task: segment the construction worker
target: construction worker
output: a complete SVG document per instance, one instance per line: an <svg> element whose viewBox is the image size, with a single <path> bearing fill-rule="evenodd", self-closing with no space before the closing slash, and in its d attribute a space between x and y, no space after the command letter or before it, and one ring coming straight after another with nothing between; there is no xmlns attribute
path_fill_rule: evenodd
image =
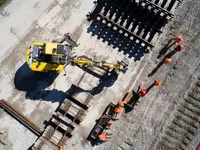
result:
<svg viewBox="0 0 200 150"><path fill-rule="evenodd" d="M121 108L117 106L116 108L115 106L114 113L118 114L122 112L122 109Z"/></svg>
<svg viewBox="0 0 200 150"><path fill-rule="evenodd" d="M100 134L98 137L101 142L105 142L106 141L106 137L105 134Z"/></svg>
<svg viewBox="0 0 200 150"><path fill-rule="evenodd" d="M182 51L183 47L183 44L181 43L174 49L177 51Z"/></svg>
<svg viewBox="0 0 200 150"><path fill-rule="evenodd" d="M183 40L181 36L179 35L177 35L173 37L172 40L173 40L177 43L184 41Z"/></svg>
<svg viewBox="0 0 200 150"><path fill-rule="evenodd" d="M64 150L63 146L61 146L59 150Z"/></svg>
<svg viewBox="0 0 200 150"><path fill-rule="evenodd" d="M169 64L167 63L171 62L171 58L165 58L164 60L164 64Z"/></svg>
<svg viewBox="0 0 200 150"><path fill-rule="evenodd" d="M107 133L103 133L99 135L98 138L101 142L105 142L109 140L110 139L112 134L110 133L111 134Z"/></svg>
<svg viewBox="0 0 200 150"><path fill-rule="evenodd" d="M125 102L121 101L118 103L119 107L124 107L124 103Z"/></svg>
<svg viewBox="0 0 200 150"><path fill-rule="evenodd" d="M109 120L106 125L106 129L110 129L110 127L112 124L113 123L112 120Z"/></svg>
<svg viewBox="0 0 200 150"><path fill-rule="evenodd" d="M140 88L139 95L143 97L144 96L146 95L147 91L145 88Z"/></svg>
<svg viewBox="0 0 200 150"><path fill-rule="evenodd" d="M108 124L106 125L110 127L112 124L113 123L112 120L110 120L106 123Z"/></svg>
<svg viewBox="0 0 200 150"><path fill-rule="evenodd" d="M155 82L155 86L160 86L162 82L161 80L156 80Z"/></svg>
<svg viewBox="0 0 200 150"><path fill-rule="evenodd" d="M196 149L196 150L200 150L200 144L199 144Z"/></svg>

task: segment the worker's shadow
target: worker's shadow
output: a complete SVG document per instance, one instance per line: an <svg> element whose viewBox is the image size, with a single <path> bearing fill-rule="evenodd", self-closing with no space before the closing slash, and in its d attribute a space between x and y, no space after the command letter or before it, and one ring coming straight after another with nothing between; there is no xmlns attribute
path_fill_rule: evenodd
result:
<svg viewBox="0 0 200 150"><path fill-rule="evenodd" d="M175 50L173 50L164 56L164 57L158 65L157 63L157 66L153 69L151 73L148 74L148 78L149 77L153 76L164 63L164 62L166 58L170 58L175 54L177 53L177 50L173 49Z"/></svg>
<svg viewBox="0 0 200 150"><path fill-rule="evenodd" d="M174 45L175 45L175 41L174 43L172 39L170 40L169 41L160 51L158 57L157 55L157 59L161 58L162 56L166 54L169 49Z"/></svg>
<svg viewBox="0 0 200 150"><path fill-rule="evenodd" d="M93 95L95 95L101 93L104 89L104 88L108 87L107 88L112 86L114 84L118 77L118 75L115 70L110 71L112 72L107 72L100 78L99 83L97 86L90 90L86 90L86 92L88 92Z"/></svg>
<svg viewBox="0 0 200 150"><path fill-rule="evenodd" d="M62 92L55 90L49 91L45 91L46 88L50 86L58 75L58 73L54 72L49 73L39 72L34 72L30 69L26 63L25 63L16 71L14 79L14 83L15 87L17 90L26 92L26 97L35 100L33 99L38 99L43 98L43 97L51 92L57 95L62 95ZM54 96L54 98L50 96L45 99L50 101L54 99L54 101L56 100L56 96ZM51 95L53 95L52 93Z"/></svg>

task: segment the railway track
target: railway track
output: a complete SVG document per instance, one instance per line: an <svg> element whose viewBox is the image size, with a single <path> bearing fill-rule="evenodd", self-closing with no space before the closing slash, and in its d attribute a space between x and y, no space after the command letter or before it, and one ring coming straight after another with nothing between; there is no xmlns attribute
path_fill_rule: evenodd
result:
<svg viewBox="0 0 200 150"><path fill-rule="evenodd" d="M2 99L1 101L0 99L0 107L3 109L16 119L30 130L31 130L35 135L40 136L42 132L41 131L39 127L33 122L28 118L14 108L13 107L13 106L6 101Z"/></svg>
<svg viewBox="0 0 200 150"><path fill-rule="evenodd" d="M135 41L140 44L146 48L153 48L158 38L164 27L174 16L173 12L176 7L183 1L181 0L111 0L98 0L95 6L91 12L88 16L88 20L91 20L99 22L106 26L115 30L119 31L119 33L130 39Z"/></svg>
<svg viewBox="0 0 200 150"><path fill-rule="evenodd" d="M200 125L200 79L198 79L194 85L187 91L183 102L180 106L175 113L175 117L172 122L170 126L167 128L163 138L159 144L161 145L161 149L178 150L184 150L188 149L188 146L195 137L197 132L198 129L199 131Z"/></svg>

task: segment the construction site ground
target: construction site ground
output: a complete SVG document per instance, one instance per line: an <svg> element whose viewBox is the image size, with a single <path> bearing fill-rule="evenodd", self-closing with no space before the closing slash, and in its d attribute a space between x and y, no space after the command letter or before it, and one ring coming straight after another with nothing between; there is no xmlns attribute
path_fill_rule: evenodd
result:
<svg viewBox="0 0 200 150"><path fill-rule="evenodd" d="M155 150L165 133L165 130L174 118L174 113L179 105L183 102L183 97L186 91L197 79L200 74L200 52L199 48L200 44L200 0L185 0L175 13L175 18L167 26L157 42L156 46L148 55L134 49L138 54L130 55L129 62L129 69L125 74L121 73L113 86L106 88L92 99L91 105L83 122L76 128L74 136L68 141L68 150L90 150L94 149L86 139L91 130L95 124L95 120L98 119L106 107L111 102L116 103L132 88L137 91L138 86L147 87L151 85L155 79L159 79L163 81L162 86L153 88L144 98L143 97L133 111L122 115L122 118L113 124L113 136L111 140L95 148L101 150ZM90 90L98 84L98 78L87 73L75 66L66 66L66 77L62 71L51 85L40 84L44 83L44 79L37 81L31 77L28 69L25 65L25 53L30 44L35 41L51 41L56 38L63 36L64 33L70 32L80 44L74 51L79 56L83 55L98 60L102 60L110 62L116 62L116 60L122 60L124 56L128 57L128 53L123 51L129 51L130 47L124 48L124 45L114 48L101 39L97 39L96 34L112 34L97 27L90 26L90 22L87 21L86 14L91 11L94 5L94 1L78 0L14 0L0 8L0 97L6 100L43 129L45 120L48 121L60 102L62 102L66 91L70 88L72 84L79 85L85 89ZM0 113L0 150L26 150L34 143L37 137L17 121L2 110ZM177 33L183 34L184 42L184 50L172 57L172 62L168 65L163 66L149 79L148 75L162 59L157 59L160 50L165 46L172 36ZM33 88L37 86L37 92L44 93L41 97L33 98L25 98L29 94L26 88ZM200 134L196 134L186 150L194 150L200 141ZM96 32L95 36L90 32ZM49 92L44 92L45 88ZM36 95L39 93L31 93ZM22 87L15 87L19 85Z"/></svg>

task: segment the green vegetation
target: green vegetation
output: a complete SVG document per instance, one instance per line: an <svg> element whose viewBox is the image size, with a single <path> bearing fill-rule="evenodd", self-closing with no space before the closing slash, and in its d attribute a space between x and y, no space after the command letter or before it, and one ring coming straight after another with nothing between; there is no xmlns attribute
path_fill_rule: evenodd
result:
<svg viewBox="0 0 200 150"><path fill-rule="evenodd" d="M0 6L1 6L8 0L0 0Z"/></svg>

